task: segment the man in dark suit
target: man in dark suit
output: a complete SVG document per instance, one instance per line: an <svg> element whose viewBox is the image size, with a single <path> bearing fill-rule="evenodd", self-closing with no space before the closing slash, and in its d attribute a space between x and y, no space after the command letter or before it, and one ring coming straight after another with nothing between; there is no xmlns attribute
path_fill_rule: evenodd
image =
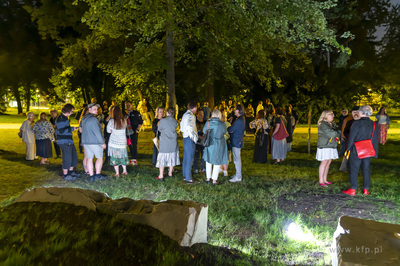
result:
<svg viewBox="0 0 400 266"><path fill-rule="evenodd" d="M371 158L378 158L378 146L379 130L373 121L368 117L372 115L372 109L369 105L365 105L361 106L358 112L360 119L354 121L351 127L350 131L350 135L348 139L347 151L346 153L350 152L349 159L349 177L351 185L350 189L342 191L346 194L355 196L358 183L358 173L361 166L363 178L363 194L367 195L369 194L370 180L370 166ZM372 139L373 147L377 155L371 157L360 159L356 150L355 143L366 139Z"/></svg>

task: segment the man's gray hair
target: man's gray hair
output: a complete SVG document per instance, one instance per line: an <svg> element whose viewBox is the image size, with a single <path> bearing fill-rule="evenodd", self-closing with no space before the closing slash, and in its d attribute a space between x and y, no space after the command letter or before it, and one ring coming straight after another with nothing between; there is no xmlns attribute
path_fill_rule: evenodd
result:
<svg viewBox="0 0 400 266"><path fill-rule="evenodd" d="M372 115L373 114L373 110L372 110L371 106L367 105L363 105L365 106L361 106L358 111L362 113L361 114L368 117Z"/></svg>
<svg viewBox="0 0 400 266"><path fill-rule="evenodd" d="M29 119L34 117L34 113L32 112L28 112L27 115L28 120Z"/></svg>

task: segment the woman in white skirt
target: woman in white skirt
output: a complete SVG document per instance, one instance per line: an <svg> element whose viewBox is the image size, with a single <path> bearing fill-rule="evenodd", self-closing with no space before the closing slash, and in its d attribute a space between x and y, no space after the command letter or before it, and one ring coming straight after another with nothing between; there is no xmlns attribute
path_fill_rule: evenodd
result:
<svg viewBox="0 0 400 266"><path fill-rule="evenodd" d="M316 159L321 162L319 168L319 185L326 187L328 185L332 183L327 180L327 173L328 175L330 165L333 159L338 159L338 155L337 146L339 139L340 135L340 131L336 129L336 126L333 122L334 115L332 110L326 110L322 112L322 113L318 121L318 137L317 148Z"/></svg>
<svg viewBox="0 0 400 266"><path fill-rule="evenodd" d="M158 126L158 130L161 134L159 144L159 153L158 153L156 165L159 169L159 175L154 179L162 181L164 180L164 168L169 166L168 176L172 177L173 171L173 167L180 164L179 155L178 137L176 129L177 129L177 121L174 117L175 112L175 108L169 107L166 112L167 117L160 119Z"/></svg>
<svg viewBox="0 0 400 266"><path fill-rule="evenodd" d="M119 177L119 165L121 165L123 170L122 175L127 175L127 167L126 167L129 162L127 150L126 128L127 122L123 115L120 106L115 106L112 116L113 118L108 121L107 128L107 132L111 133L108 144L108 154L110 157L110 165L114 166L115 172L116 172L115 177Z"/></svg>

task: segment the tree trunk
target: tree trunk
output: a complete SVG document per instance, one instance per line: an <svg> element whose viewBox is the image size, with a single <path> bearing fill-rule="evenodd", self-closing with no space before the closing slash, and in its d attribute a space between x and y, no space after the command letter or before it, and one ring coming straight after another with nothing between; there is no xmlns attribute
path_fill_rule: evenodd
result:
<svg viewBox="0 0 400 266"><path fill-rule="evenodd" d="M211 81L207 84L206 85L207 96L207 100L209 104L209 107L212 111L214 107L214 79L211 80L213 81Z"/></svg>
<svg viewBox="0 0 400 266"><path fill-rule="evenodd" d="M174 109L176 105L175 84L175 77L174 66L175 62L174 57L174 40L172 28L172 19L171 17L167 23L167 38L166 42L167 42L166 46L167 52L168 65L167 70L167 86L168 90L167 95L167 107L174 107ZM173 0L169 0L168 3L168 13L171 13L172 11Z"/></svg>
<svg viewBox="0 0 400 266"><path fill-rule="evenodd" d="M84 103L87 103L86 93L86 89L81 87L82 98L83 98Z"/></svg>
<svg viewBox="0 0 400 266"><path fill-rule="evenodd" d="M31 90L29 86L24 86L25 89L27 93L26 94L26 99L25 97L26 105L26 113L28 113L30 109L31 92Z"/></svg>
<svg viewBox="0 0 400 266"><path fill-rule="evenodd" d="M138 94L140 101L144 100L143 99L143 95L140 89L138 88L136 88L136 90Z"/></svg>
<svg viewBox="0 0 400 266"><path fill-rule="evenodd" d="M311 153L311 122L312 112L312 108L310 105L310 108L308 116L308 153Z"/></svg>
<svg viewBox="0 0 400 266"><path fill-rule="evenodd" d="M13 93L15 98L17 102L18 115L19 114L23 112L22 107L21 99L20 94L18 88L18 86L13 86Z"/></svg>
<svg viewBox="0 0 400 266"><path fill-rule="evenodd" d="M214 81L215 83L214 75L214 71L212 63L210 57L210 52L208 58L207 62L207 66L208 76L206 80L207 84L206 83L207 100L209 104L209 107L212 111L214 107Z"/></svg>

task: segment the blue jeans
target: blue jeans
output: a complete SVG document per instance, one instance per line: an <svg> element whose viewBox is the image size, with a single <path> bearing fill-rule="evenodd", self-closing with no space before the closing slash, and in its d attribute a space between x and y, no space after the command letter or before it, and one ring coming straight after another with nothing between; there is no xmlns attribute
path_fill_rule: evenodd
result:
<svg viewBox="0 0 400 266"><path fill-rule="evenodd" d="M188 181L192 180L191 168L192 168L194 158L195 150L195 144L189 137L187 138L183 138L183 146L184 152L182 166L183 177L184 177L186 181Z"/></svg>

